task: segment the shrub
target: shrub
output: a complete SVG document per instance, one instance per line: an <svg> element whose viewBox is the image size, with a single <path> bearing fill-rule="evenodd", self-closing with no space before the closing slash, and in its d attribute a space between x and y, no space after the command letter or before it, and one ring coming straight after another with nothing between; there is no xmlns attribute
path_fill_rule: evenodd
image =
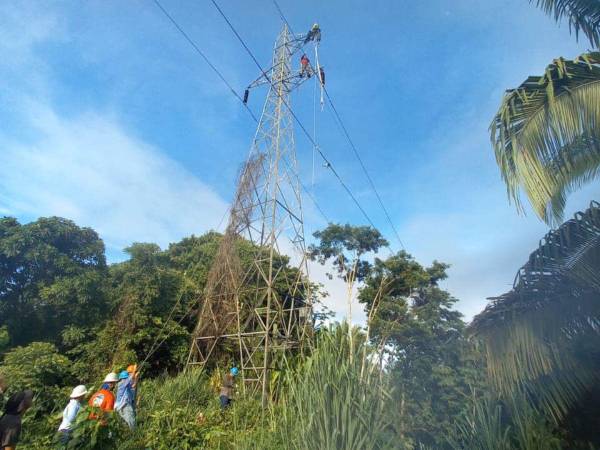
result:
<svg viewBox="0 0 600 450"><path fill-rule="evenodd" d="M27 346L14 348L5 355L2 371L9 385L9 392L15 392L20 390L29 389L33 390L35 395L34 404L32 410L36 416L42 413L47 413L54 410L68 399L69 388L64 386L70 386L75 382L69 359L59 353L54 344L43 342L34 342Z"/></svg>

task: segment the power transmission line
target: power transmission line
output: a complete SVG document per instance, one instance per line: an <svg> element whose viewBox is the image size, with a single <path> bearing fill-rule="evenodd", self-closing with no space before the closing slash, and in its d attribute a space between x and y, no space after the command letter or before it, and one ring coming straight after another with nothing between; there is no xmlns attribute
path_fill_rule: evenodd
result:
<svg viewBox="0 0 600 450"><path fill-rule="evenodd" d="M277 92L278 97L279 97L303 132L316 149L319 154L325 163L325 166L330 169L341 185L356 205L371 226L375 229L377 228L358 200L343 180L339 174L314 140L308 131L283 97ZM245 49L273 89L274 87L263 68L238 32L225 14L216 2L215 0L211 0L211 1L217 10L229 26L232 31Z"/></svg>
<svg viewBox="0 0 600 450"><path fill-rule="evenodd" d="M193 48L204 60L210 68L214 71L224 84L228 87L231 92L244 106L256 122L258 122L257 118L240 96L222 74L199 47L195 43L179 25L174 19L166 10L158 0L153 0L154 2L161 11L169 20Z"/></svg>
<svg viewBox="0 0 600 450"><path fill-rule="evenodd" d="M343 133L360 165L385 215L387 220L391 227L395 236L399 243L402 249L405 249L404 245L387 209L371 177L368 172L364 163L357 149L348 132L346 127L339 114L327 89L323 86L327 98L335 117L339 124ZM277 0L273 0L274 5L278 12L281 18L291 30L291 27L288 21L278 3Z"/></svg>
<svg viewBox="0 0 600 450"><path fill-rule="evenodd" d="M255 122L258 124L259 120L237 92L201 49L197 45L161 4L158 0L153 0L154 2L160 10L174 26L178 31L192 47L203 59L212 70L229 89L233 96L240 101ZM300 182L302 188L312 201L319 212L328 224L330 221L325 213L314 197L302 182Z"/></svg>
<svg viewBox="0 0 600 450"><path fill-rule="evenodd" d="M386 207L373 181L366 168L364 163L343 122L326 88L324 87L325 94L332 109L350 146L360 165L385 215L387 220L391 227L402 249L405 249L404 245Z"/></svg>
<svg viewBox="0 0 600 450"><path fill-rule="evenodd" d="M288 27L292 33L293 34L294 34L293 30L287 19L283 13L281 8L276 0L273 0L274 5L276 8L282 20Z"/></svg>

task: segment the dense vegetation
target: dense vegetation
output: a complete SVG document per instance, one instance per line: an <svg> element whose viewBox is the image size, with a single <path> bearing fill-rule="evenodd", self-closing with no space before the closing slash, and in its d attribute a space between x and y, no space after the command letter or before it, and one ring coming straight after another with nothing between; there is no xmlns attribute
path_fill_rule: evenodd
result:
<svg viewBox="0 0 600 450"><path fill-rule="evenodd" d="M154 244L136 243L127 248L128 261L107 265L103 243L96 232L60 218L43 218L26 225L8 217L0 220L0 373L9 381L10 392L27 387L36 391L35 407L25 415L22 448L47 448L51 444L71 387L82 382L96 389L104 374L133 361L144 362L140 393L138 429L132 434L114 417L105 428L81 413L72 448L220 448L293 449L530 448L588 448L584 438L590 427L577 428L576 414L557 423L519 396L500 398L488 384L484 359L453 306L456 300L437 284L446 277L447 265L437 262L425 268L404 251L381 259L376 253L385 243L376 230L359 227L332 225L316 235L320 243L312 248L313 256L337 271L344 280L355 283L369 318L368 331L339 325L317 328L315 348L309 356L282 361L281 370L271 373L272 400L268 409L262 410L259 400L240 391L231 410L220 412L216 391L226 365L218 364L209 372L190 371L182 374L207 274L221 236L213 232L184 239L162 250ZM223 355L223 361L231 361L231 355Z"/></svg>

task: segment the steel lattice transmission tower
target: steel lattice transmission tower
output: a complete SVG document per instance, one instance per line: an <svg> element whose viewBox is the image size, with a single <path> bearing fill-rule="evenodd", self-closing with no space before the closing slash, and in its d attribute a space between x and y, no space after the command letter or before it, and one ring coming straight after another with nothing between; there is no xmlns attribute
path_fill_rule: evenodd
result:
<svg viewBox="0 0 600 450"><path fill-rule="evenodd" d="M301 49L305 42L305 36L293 36L285 25L276 41L271 68L250 84L249 89L265 84L270 86L248 160L240 173L236 194L230 212L230 218L208 278L203 304L189 354L188 364L204 367L221 347L237 353L245 386L261 389L264 403L268 394L269 371L279 358L277 354L302 346L310 336L313 327L311 293L308 277L300 185L298 177L292 115L290 110L291 92L308 79L307 74L292 69L291 60ZM252 265L243 271L239 252L240 248L252 249Z"/></svg>

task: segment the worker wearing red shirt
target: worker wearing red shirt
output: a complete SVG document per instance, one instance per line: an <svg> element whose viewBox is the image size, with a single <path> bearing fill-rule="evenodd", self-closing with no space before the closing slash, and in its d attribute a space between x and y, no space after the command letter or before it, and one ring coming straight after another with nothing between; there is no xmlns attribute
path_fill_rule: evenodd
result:
<svg viewBox="0 0 600 450"><path fill-rule="evenodd" d="M98 408L104 412L110 412L114 410L115 400L115 396L113 392L115 386L118 381L118 377L116 373L111 372L104 379L102 387L89 399L89 405L93 408ZM92 412L89 417L91 419L98 419L99 417L96 413Z"/></svg>
<svg viewBox="0 0 600 450"><path fill-rule="evenodd" d="M310 61L306 54L303 54L300 60L301 66L300 77L303 77L305 73L307 74L310 79L310 75L311 77L309 65Z"/></svg>

